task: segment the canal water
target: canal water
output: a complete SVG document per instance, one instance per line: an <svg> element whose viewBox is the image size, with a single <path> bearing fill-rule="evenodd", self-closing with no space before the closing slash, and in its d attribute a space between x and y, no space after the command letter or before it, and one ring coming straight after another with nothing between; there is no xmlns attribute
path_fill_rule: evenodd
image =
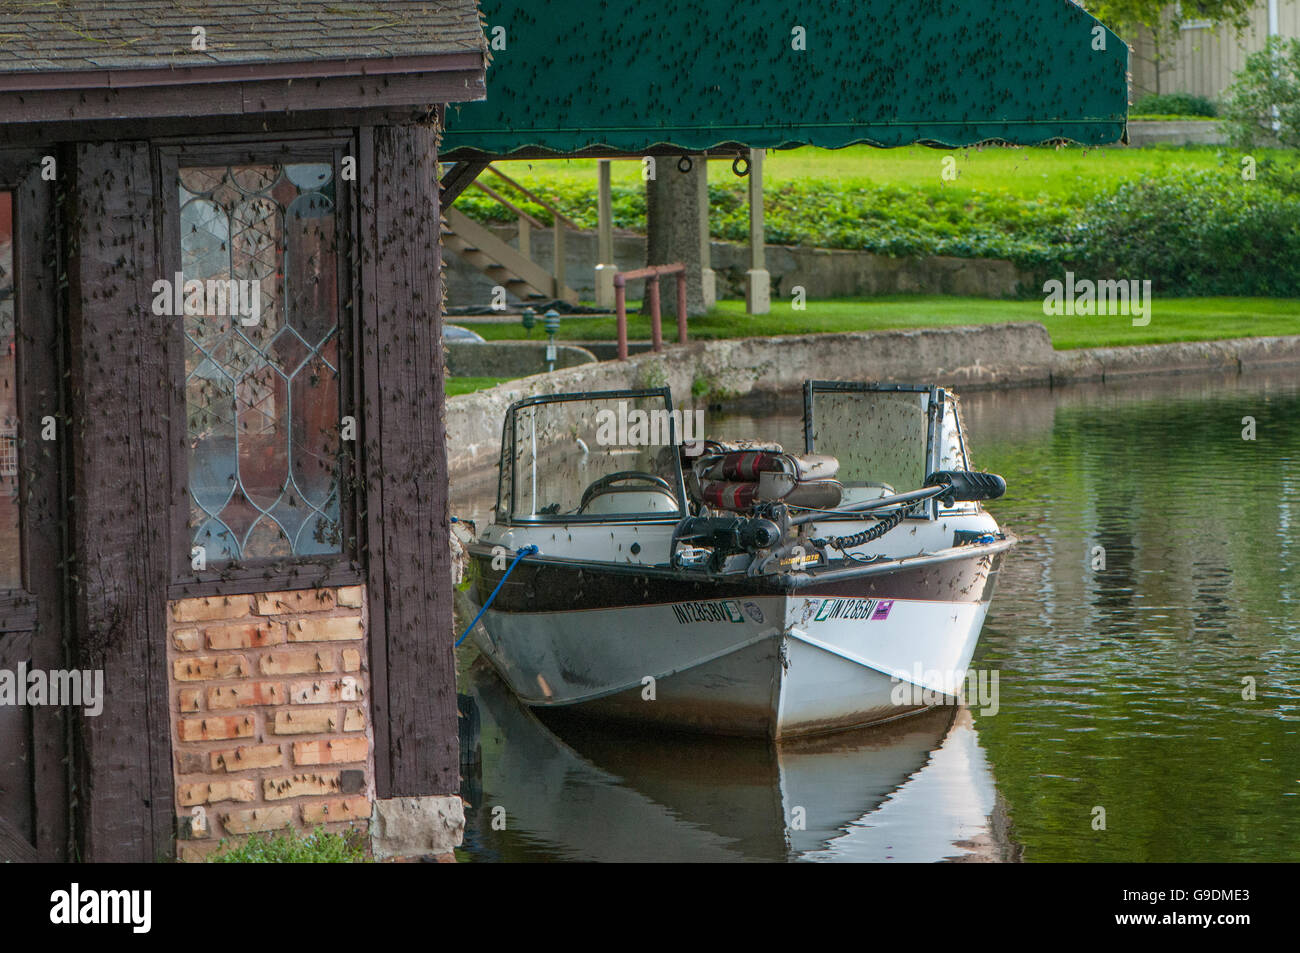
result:
<svg viewBox="0 0 1300 953"><path fill-rule="evenodd" d="M998 675L997 706L938 710L874 729L779 749L729 740L644 735L537 717L517 704L468 641L457 651L462 691L475 695L481 720L482 766L467 773L464 860L1045 861L1294 861L1300 843L1300 377L1294 371L1215 378L1159 378L1131 384L971 393L962 404L975 466L1005 475L1009 493L989 508L1022 543L1008 556L972 667ZM788 415L709 413L709 434L775 439L792 449L802 445L796 397ZM453 486L453 512L487 520L494 488Z"/></svg>

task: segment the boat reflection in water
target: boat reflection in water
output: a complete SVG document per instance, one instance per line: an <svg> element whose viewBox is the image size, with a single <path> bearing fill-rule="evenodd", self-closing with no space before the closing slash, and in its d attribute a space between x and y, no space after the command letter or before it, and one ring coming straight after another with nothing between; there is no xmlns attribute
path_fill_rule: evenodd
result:
<svg viewBox="0 0 1300 953"><path fill-rule="evenodd" d="M967 708L940 708L883 725L775 747L761 740L621 732L549 711L545 723L517 701L481 658L466 675L465 689L477 699L484 753L482 768L465 785L467 824L464 853L474 860L727 861L1012 861L1020 859L996 785Z"/></svg>

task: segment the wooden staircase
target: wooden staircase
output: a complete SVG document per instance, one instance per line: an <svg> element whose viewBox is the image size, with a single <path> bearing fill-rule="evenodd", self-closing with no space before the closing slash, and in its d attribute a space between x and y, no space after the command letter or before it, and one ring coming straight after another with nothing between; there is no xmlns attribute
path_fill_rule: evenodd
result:
<svg viewBox="0 0 1300 953"><path fill-rule="evenodd" d="M443 246L486 275L496 284L505 287L510 294L523 302L560 299L577 304L578 293L560 281L546 269L512 247L485 227L453 207L443 209L442 236Z"/></svg>

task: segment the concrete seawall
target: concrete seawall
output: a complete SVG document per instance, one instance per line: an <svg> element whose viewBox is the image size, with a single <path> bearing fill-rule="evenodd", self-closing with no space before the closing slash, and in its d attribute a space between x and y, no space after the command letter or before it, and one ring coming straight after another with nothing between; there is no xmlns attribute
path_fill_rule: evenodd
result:
<svg viewBox="0 0 1300 953"><path fill-rule="evenodd" d="M534 394L671 386L675 404L772 397L798 389L807 378L934 383L961 391L1043 385L1169 374L1243 372L1252 367L1300 363L1300 336L1262 338L1064 351L1054 351L1046 328L1041 323L1009 323L964 327L760 338L700 342L632 356L628 361L588 364L525 378L487 390L449 399L447 406L449 469L453 477L464 477L497 461L504 412L511 402Z"/></svg>

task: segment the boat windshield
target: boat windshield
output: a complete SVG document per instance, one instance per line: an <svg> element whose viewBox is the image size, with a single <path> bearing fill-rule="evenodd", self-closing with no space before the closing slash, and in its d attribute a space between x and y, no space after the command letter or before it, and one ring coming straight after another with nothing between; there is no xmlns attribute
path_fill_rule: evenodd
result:
<svg viewBox="0 0 1300 953"><path fill-rule="evenodd" d="M509 514L510 521L590 521L638 518L676 519L684 515L682 481L678 446L684 429L680 411L673 411L667 389L651 391L609 392L536 398L517 403L508 412L503 442L498 514Z"/></svg>
<svg viewBox="0 0 1300 953"><path fill-rule="evenodd" d="M810 381L805 384L805 440L807 452L834 456L839 462L838 477L848 491L854 488L882 488L888 492L905 492L919 488L933 467L930 457L930 407L936 396L932 388L860 384L848 382Z"/></svg>

